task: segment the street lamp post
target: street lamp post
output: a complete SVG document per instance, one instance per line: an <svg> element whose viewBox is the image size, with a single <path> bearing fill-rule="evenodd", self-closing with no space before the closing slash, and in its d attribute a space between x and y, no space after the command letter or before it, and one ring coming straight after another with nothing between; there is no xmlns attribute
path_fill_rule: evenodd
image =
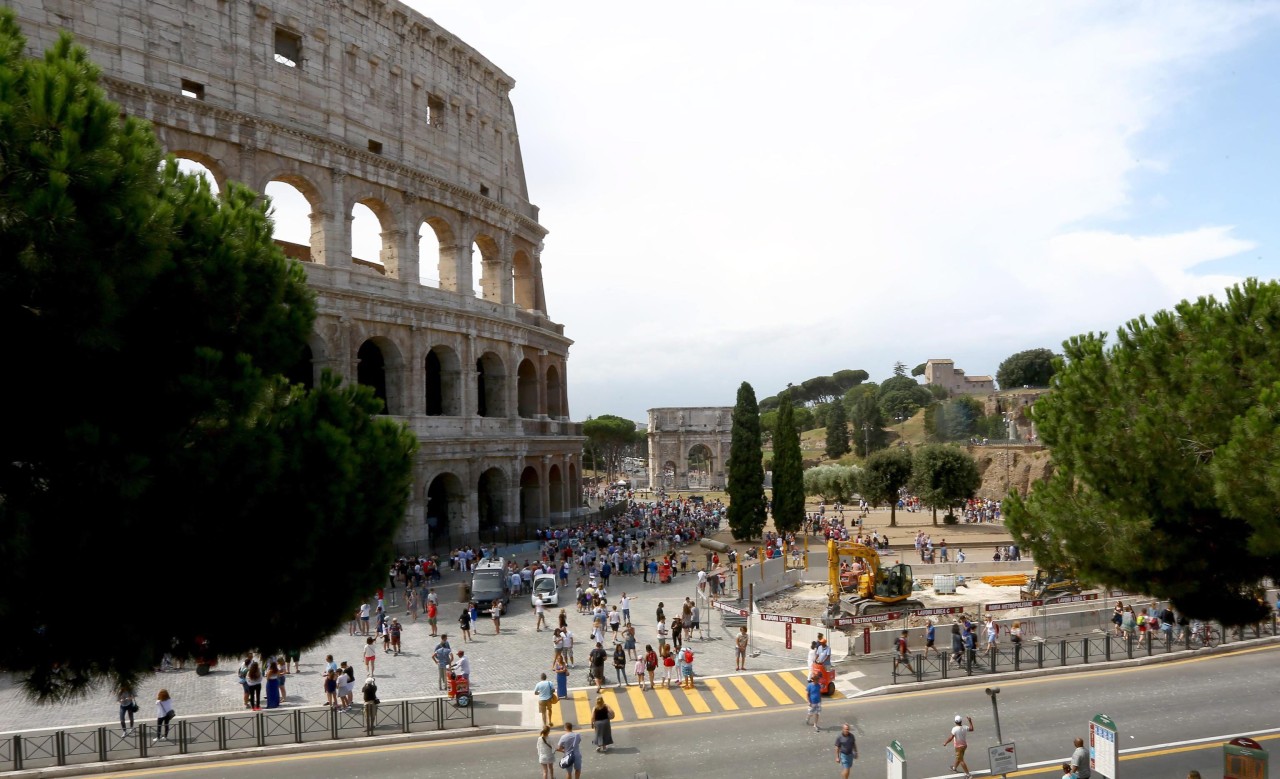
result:
<svg viewBox="0 0 1280 779"><path fill-rule="evenodd" d="M1005 459L1006 467L1006 476L1005 495L1008 495L1010 488L1010 448L1012 436L1012 429L1013 425L1012 418L1012 412L1005 412L1004 417L1006 425Z"/></svg>
<svg viewBox="0 0 1280 779"><path fill-rule="evenodd" d="M870 426L868 423L864 422L862 426L864 433L864 457L868 457L870 453L869 446L869 436Z"/></svg>

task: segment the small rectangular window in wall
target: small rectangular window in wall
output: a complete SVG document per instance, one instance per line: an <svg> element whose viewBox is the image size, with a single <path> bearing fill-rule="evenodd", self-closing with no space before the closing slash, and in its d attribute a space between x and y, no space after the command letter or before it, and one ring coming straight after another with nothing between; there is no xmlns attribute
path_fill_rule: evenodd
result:
<svg viewBox="0 0 1280 779"><path fill-rule="evenodd" d="M375 154L382 154L383 146L381 142L369 138L368 143L368 150Z"/></svg>
<svg viewBox="0 0 1280 779"><path fill-rule="evenodd" d="M486 185L480 185L480 194L485 197L490 197L490 192L489 187Z"/></svg>
<svg viewBox="0 0 1280 779"><path fill-rule="evenodd" d="M430 126L439 128L444 126L445 116L445 101L440 97L433 95L429 95L427 102L427 119Z"/></svg>
<svg viewBox="0 0 1280 779"><path fill-rule="evenodd" d="M301 36L283 28L276 27L274 37L274 58L276 62L292 67L297 67L301 60Z"/></svg>
<svg viewBox="0 0 1280 779"><path fill-rule="evenodd" d="M201 83L186 79L181 79L181 94L185 97L197 100L205 100L205 87Z"/></svg>

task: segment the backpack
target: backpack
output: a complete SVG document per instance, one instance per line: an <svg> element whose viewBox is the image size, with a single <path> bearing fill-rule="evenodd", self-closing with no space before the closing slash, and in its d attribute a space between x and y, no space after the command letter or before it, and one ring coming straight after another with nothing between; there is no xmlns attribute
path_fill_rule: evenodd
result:
<svg viewBox="0 0 1280 779"><path fill-rule="evenodd" d="M690 648L685 648L683 651L683 659L686 664L692 664L694 656Z"/></svg>

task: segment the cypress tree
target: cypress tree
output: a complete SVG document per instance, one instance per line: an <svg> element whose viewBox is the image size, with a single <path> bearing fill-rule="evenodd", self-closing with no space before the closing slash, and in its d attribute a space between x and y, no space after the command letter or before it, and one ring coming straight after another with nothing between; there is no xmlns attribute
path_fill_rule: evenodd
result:
<svg viewBox="0 0 1280 779"><path fill-rule="evenodd" d="M825 449L826 456L831 459L836 459L850 451L849 436L846 411L842 400L837 400L830 405L827 419Z"/></svg>
<svg viewBox="0 0 1280 779"><path fill-rule="evenodd" d="M801 453L799 435L794 416L794 409L788 392L783 398L778 411L778 417L774 440L773 497L773 515L775 529L780 533L792 532L799 529L803 523L804 511L803 461Z"/></svg>
<svg viewBox="0 0 1280 779"><path fill-rule="evenodd" d="M739 388L732 418L731 442L727 489L729 499L728 520L730 531L736 541L760 538L766 521L760 415L754 391L749 383L743 382Z"/></svg>

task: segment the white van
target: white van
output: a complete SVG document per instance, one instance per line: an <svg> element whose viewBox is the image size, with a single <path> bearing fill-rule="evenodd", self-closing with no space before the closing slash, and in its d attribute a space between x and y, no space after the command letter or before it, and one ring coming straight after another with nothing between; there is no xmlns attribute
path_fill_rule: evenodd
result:
<svg viewBox="0 0 1280 779"><path fill-rule="evenodd" d="M554 574L540 573L534 577L532 584L532 593L531 602L535 607L540 603L545 606L558 606L558 589L557 578Z"/></svg>

